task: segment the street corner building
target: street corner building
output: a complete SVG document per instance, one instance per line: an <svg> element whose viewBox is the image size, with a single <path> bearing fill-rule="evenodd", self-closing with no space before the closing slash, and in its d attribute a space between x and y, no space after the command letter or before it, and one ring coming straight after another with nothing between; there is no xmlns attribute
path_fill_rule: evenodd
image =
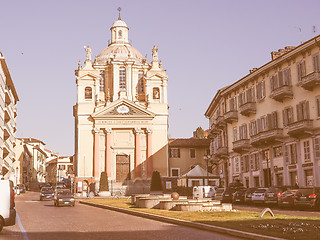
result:
<svg viewBox="0 0 320 240"><path fill-rule="evenodd" d="M131 180L150 180L153 171L158 171L163 176L168 176L168 125L167 76L158 57L158 48L153 45L151 63L144 57L130 44L128 38L129 29L119 14L119 19L114 22L111 28L111 41L105 49L92 61L91 56L91 50L90 46L85 46L86 56L83 68L79 60L79 68L75 71L77 88L77 102L74 107L75 127L75 167L76 177L75 182L78 186L78 191L82 191L81 186L94 183L97 191L101 172L106 172L109 180L121 183L127 183Z"/></svg>
<svg viewBox="0 0 320 240"><path fill-rule="evenodd" d="M320 35L296 47L287 47L271 53L272 60L260 67L252 69L248 75L230 85L219 90L210 104L205 114L209 118L210 124L211 150L212 160L215 164L215 172L220 173L226 186L231 182L239 180L247 187L290 186L304 187L309 186L320 186L320 174L319 170L320 152L320 54Z"/></svg>

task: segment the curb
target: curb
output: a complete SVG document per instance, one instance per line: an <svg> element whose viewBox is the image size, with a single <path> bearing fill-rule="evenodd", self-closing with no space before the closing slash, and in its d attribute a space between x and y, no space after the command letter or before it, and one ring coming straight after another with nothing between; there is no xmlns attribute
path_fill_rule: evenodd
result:
<svg viewBox="0 0 320 240"><path fill-rule="evenodd" d="M105 205L101 204L87 202L83 201L79 201L79 203L100 208L111 210L137 216L168 223L185 226L199 229L226 234L247 239L262 240L285 240L282 238L280 238L252 233L222 227L205 224L193 222L167 217L152 214L148 213L131 210L115 207Z"/></svg>

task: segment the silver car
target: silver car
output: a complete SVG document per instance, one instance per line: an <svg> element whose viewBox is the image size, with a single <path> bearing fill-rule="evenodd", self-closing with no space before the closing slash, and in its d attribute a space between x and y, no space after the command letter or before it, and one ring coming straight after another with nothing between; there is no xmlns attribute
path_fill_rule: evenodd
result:
<svg viewBox="0 0 320 240"><path fill-rule="evenodd" d="M252 195L252 202L255 203L264 203L265 201L265 195L268 188L257 188L255 192Z"/></svg>

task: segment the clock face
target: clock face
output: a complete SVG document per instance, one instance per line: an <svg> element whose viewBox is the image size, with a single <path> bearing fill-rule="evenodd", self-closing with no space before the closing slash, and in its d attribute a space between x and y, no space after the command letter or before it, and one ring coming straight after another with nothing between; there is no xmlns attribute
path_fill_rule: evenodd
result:
<svg viewBox="0 0 320 240"><path fill-rule="evenodd" d="M118 113L124 114L129 112L129 108L127 106L123 105L122 105L118 107L117 110Z"/></svg>

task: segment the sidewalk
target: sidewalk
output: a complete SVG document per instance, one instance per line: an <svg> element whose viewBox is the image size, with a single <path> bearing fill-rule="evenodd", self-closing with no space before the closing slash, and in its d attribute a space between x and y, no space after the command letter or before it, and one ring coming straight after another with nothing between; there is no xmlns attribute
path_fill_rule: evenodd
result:
<svg viewBox="0 0 320 240"><path fill-rule="evenodd" d="M125 209L99 204L87 202L80 200L79 203L91 206L110 210L120 212L137 216L151 219L153 220L165 222L199 229L208 231L217 232L225 234L243 238L245 239L264 240L284 240L284 239L252 233L225 228L216 226L193 222L177 219L146 213L133 210Z"/></svg>

